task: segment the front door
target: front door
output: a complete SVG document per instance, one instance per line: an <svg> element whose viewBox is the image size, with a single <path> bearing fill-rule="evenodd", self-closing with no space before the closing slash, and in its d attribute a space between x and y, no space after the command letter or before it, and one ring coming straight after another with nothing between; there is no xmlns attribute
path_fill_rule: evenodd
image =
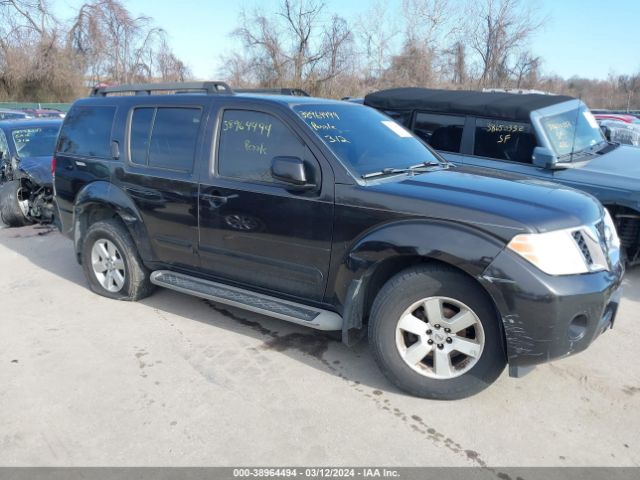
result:
<svg viewBox="0 0 640 480"><path fill-rule="evenodd" d="M210 275L251 288L255 287L278 294L322 301L330 262L333 216L333 176L327 165L321 165L296 132L296 126L289 120L274 113L244 109L228 109L223 111L215 134L217 139L216 168L209 168L201 181L199 202L200 228L199 250L202 268ZM272 159L277 156L297 157L304 160L308 173L319 188L303 191L296 191L272 178L270 170Z"/></svg>

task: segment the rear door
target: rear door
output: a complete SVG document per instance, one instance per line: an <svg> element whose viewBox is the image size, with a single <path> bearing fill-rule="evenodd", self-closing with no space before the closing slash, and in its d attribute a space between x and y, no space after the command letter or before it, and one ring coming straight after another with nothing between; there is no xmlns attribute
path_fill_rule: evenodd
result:
<svg viewBox="0 0 640 480"><path fill-rule="evenodd" d="M186 101L179 104L157 104L140 102L126 112L125 164L114 172L113 182L126 192L135 203L140 212L151 242L154 260L178 269L196 270L199 264L197 256L197 202L198 186L194 169L195 159L201 150L200 140L208 109L197 103Z"/></svg>
<svg viewBox="0 0 640 480"><path fill-rule="evenodd" d="M305 144L303 131L287 116L266 106L221 109L213 128L214 141L214 157L209 169L203 175L200 187L200 236L199 251L203 269L213 276L249 287L309 300L322 301L330 262L333 219L333 174L327 162ZM272 178L270 171L271 161L276 156L291 156L303 159L309 174L319 188L305 191L296 191Z"/></svg>

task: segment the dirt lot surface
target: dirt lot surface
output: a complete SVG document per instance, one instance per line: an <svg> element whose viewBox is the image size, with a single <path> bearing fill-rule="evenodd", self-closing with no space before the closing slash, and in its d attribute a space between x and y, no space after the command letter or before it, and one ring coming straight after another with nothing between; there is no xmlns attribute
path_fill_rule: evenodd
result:
<svg viewBox="0 0 640 480"><path fill-rule="evenodd" d="M535 466L640 465L640 269L626 275L624 300L615 327L582 354L542 366L521 380L510 379L505 372L496 384L473 398L454 402L438 402L409 397L396 390L376 368L365 342L350 349L311 330L164 290L137 304L112 301L91 293L73 256L71 242L54 231L35 227L0 230L0 465L66 466L123 465L308 465Z"/></svg>

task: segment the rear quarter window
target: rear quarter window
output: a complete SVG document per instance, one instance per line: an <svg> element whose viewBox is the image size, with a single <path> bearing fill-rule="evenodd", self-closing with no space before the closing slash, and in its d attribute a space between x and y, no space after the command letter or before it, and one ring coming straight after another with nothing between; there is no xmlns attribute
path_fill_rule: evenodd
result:
<svg viewBox="0 0 640 480"><path fill-rule="evenodd" d="M95 157L111 159L111 134L116 108L112 106L73 106L66 117L60 135L57 148L57 152L62 154Z"/></svg>

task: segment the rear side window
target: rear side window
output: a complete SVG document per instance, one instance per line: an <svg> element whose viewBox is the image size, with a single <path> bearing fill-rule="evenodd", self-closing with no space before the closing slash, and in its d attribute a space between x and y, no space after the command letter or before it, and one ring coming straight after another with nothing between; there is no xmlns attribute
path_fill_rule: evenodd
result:
<svg viewBox="0 0 640 480"><path fill-rule="evenodd" d="M60 135L57 151L62 154L106 158L112 158L110 144L112 126L115 114L115 107L109 106L75 106L70 110L65 119Z"/></svg>
<svg viewBox="0 0 640 480"><path fill-rule="evenodd" d="M385 110L382 112L390 117L398 123L408 128L409 128L411 119L411 111L401 111L389 110Z"/></svg>
<svg viewBox="0 0 640 480"><path fill-rule="evenodd" d="M201 108L177 107L162 107L152 108L135 108L132 115L129 148L131 162L137 164L158 168L179 171L192 171L201 121L202 113Z"/></svg>
<svg viewBox="0 0 640 480"><path fill-rule="evenodd" d="M536 139L529 124L496 120L477 119L476 122L474 146L474 155L523 163L531 163L533 150L536 145Z"/></svg>
<svg viewBox="0 0 640 480"><path fill-rule="evenodd" d="M263 182L274 182L271 173L271 163L273 158L277 156L294 156L302 159L309 158L306 147L302 143L281 121L271 115L260 112L241 110L225 110L222 121L218 157L218 168L220 175L230 177Z"/></svg>
<svg viewBox="0 0 640 480"><path fill-rule="evenodd" d="M147 164L147 157L149 146L151 127L155 113L155 108L138 108L134 110L132 117L130 136L130 162L145 165Z"/></svg>
<svg viewBox="0 0 640 480"><path fill-rule="evenodd" d="M459 152L461 144L463 130L466 117L460 116L441 115L422 113L417 113L413 131L434 149L451 152Z"/></svg>

